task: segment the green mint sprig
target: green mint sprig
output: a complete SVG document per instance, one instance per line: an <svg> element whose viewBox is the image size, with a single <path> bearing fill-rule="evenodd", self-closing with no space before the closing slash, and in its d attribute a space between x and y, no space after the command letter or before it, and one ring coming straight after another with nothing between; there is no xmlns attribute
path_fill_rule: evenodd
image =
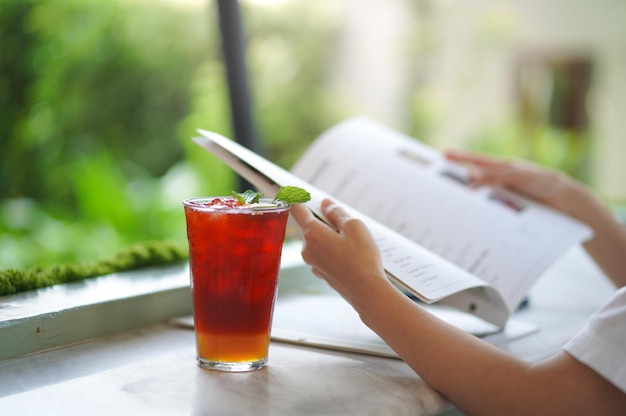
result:
<svg viewBox="0 0 626 416"><path fill-rule="evenodd" d="M282 186L279 190L274 199L273 202L282 204L283 205L290 205L308 202L311 198L310 193L303 189L295 186ZM264 195L263 193L252 191L254 190L246 190L246 192L240 193L232 190L232 194L241 205L257 204Z"/></svg>
<svg viewBox="0 0 626 416"><path fill-rule="evenodd" d="M239 203L243 205L253 204L259 202L260 198L264 196L264 194L259 192L254 191L249 189L242 193L237 193L236 191L232 191L232 195L236 198Z"/></svg>
<svg viewBox="0 0 626 416"><path fill-rule="evenodd" d="M279 201L287 205L291 205L295 204L308 202L311 198L310 193L303 189L295 186L282 186L275 197L273 201Z"/></svg>

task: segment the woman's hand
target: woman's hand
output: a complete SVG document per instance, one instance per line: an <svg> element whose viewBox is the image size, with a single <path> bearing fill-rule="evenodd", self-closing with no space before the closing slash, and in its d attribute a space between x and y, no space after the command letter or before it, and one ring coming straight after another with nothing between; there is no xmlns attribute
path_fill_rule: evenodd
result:
<svg viewBox="0 0 626 416"><path fill-rule="evenodd" d="M558 171L552 170L523 161L509 161L479 154L477 153L454 150L445 153L446 159L468 165L470 170L470 179L481 184L497 186L510 189L522 195L586 222L585 213L578 210L577 202L582 198L593 198L589 191L582 185L568 176Z"/></svg>
<svg viewBox="0 0 626 416"><path fill-rule="evenodd" d="M586 187L563 173L537 166L527 162L512 162L464 151L450 151L445 154L449 160L469 165L471 179L479 183L504 187L549 206L587 224L594 230L595 236L584 244L586 250L618 288L626 285L626 229L603 203Z"/></svg>
<svg viewBox="0 0 626 416"><path fill-rule="evenodd" d="M309 209L302 205L294 205L291 209L291 213L302 230L304 243L302 250L302 255L305 262L312 266L312 270L315 275L325 280L358 310L361 305L366 302L369 295L383 286L392 286L386 278L379 249L371 234L363 222L351 216L337 204L330 200L324 200L321 206L323 214L328 221L328 225L316 218Z"/></svg>

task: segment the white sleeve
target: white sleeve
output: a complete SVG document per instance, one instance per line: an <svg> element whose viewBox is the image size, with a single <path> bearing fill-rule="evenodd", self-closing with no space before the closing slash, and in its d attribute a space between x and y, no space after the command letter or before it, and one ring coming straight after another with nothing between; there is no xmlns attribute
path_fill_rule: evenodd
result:
<svg viewBox="0 0 626 416"><path fill-rule="evenodd" d="M591 368L624 392L626 393L626 286L615 293L608 303L595 313L586 325L569 342L564 345L563 349L579 361Z"/></svg>

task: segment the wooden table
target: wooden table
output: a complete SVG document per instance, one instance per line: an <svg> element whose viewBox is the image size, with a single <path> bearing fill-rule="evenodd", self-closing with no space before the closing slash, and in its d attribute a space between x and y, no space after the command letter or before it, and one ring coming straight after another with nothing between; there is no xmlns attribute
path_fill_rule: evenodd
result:
<svg viewBox="0 0 626 416"><path fill-rule="evenodd" d="M454 411L442 397L427 385L402 360L273 342L267 367L256 372L228 374L200 369L195 362L195 349L192 331L165 322L138 325L122 330L124 321L133 322L143 311L132 309L133 302L123 307L127 317L111 314L102 306L93 322L121 321L116 325L103 324L107 329L102 335L66 345L0 361L0 414L39 415L155 414L266 415L397 415L436 414ZM610 295L612 289L580 249L574 249L548 271L531 291L529 306L516 314L515 319L537 323L540 330L534 334L503 344L502 348L526 360L535 361L554 353ZM7 311L18 308L22 298L0 297L0 312L5 322L0 319L0 353L18 348L5 337L22 338L25 350L32 347L26 336L39 337L31 328L11 331L6 321ZM39 316L32 325L54 328L49 322L58 319L58 314L46 321ZM63 333L81 332L83 323L74 330L64 327ZM146 300L135 303L141 310L150 307ZM31 303L40 295L30 293L26 298ZM21 326L13 315L12 328ZM184 285L185 276L177 280ZM47 349L53 345L44 343Z"/></svg>

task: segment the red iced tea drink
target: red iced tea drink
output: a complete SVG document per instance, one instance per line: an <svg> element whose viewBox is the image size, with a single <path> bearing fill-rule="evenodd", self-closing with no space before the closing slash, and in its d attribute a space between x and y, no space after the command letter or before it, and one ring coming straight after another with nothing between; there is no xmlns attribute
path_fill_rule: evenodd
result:
<svg viewBox="0 0 626 416"><path fill-rule="evenodd" d="M216 198L195 198L184 201L190 256L191 283L198 362L201 367L230 371L246 371L264 367L267 357L273 309L277 291L281 254L290 207L277 205L270 200L263 200L250 206L242 206L232 197Z"/></svg>

